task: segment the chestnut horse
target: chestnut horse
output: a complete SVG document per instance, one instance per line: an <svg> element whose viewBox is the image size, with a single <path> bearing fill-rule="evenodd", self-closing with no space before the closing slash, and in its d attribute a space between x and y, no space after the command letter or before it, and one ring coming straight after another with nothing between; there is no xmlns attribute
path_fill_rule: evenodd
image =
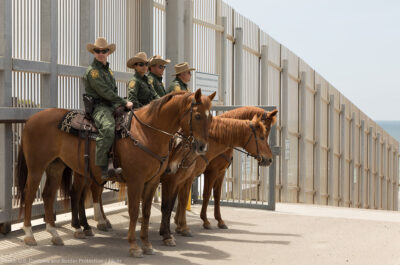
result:
<svg viewBox="0 0 400 265"><path fill-rule="evenodd" d="M251 121L214 117L213 121L210 128L210 134L209 149L203 157L190 152L190 148L178 147L174 149L170 159L170 174L165 173L161 176L162 190L162 220L160 228L160 234L163 238L164 244L170 246L176 246L175 239L171 236L170 227L170 221L171 213L178 193L179 191L179 200L178 209L175 218L177 225L176 232L187 236L191 235L186 223L185 210L187 204L190 188L194 178L202 173L205 169L208 162L228 149L235 146L243 148L259 161L260 165L265 166L269 165L272 161L272 155L267 140L267 131L264 125L261 121L261 116L255 115Z"/></svg>
<svg viewBox="0 0 400 265"><path fill-rule="evenodd" d="M120 162L128 189L128 204L130 220L128 239L130 246L130 253L136 257L142 257L143 253L148 254L154 254L152 246L148 238L148 222L142 222L140 235L142 242L142 248L139 247L136 241L135 229L139 208L140 198L146 198L143 202L143 215L150 216L151 200L155 188L152 183L165 169L167 165L164 160L168 156L170 136L182 127L186 134L190 131L199 143L197 152L204 151L208 137L208 127L212 120L210 113L211 101L215 94L208 96L202 96L200 89L196 93L178 92L169 94L134 112L139 119L132 119L130 132L130 136L116 141L115 154ZM20 153L18 161L18 180L21 197L21 212L25 205L24 218L25 243L29 245L36 245L31 226L31 218L32 204L43 173L53 167L59 168L68 167L80 175L84 175L84 146L79 144L79 138L59 130L57 126L68 110L62 109L47 109L36 114L29 118L24 128L21 141ZM53 202L62 176L60 168L54 176L47 176L43 197L45 210L46 230L51 233L53 244L59 245L64 244L56 231L53 213ZM90 168L94 178L100 183L101 169L95 165L92 158ZM91 157L94 157L95 144L92 140L90 147ZM147 151L140 147L138 143L145 147Z"/></svg>
<svg viewBox="0 0 400 265"><path fill-rule="evenodd" d="M233 155L233 149L231 148L209 162L204 172L204 178L203 199L201 212L200 216L203 221L203 227L206 229L211 229L211 225L207 218L207 208L212 189L214 200L214 216L218 223L218 227L222 229L227 229L227 227L221 216L220 208L220 204L222 185L226 170L230 166ZM275 124L278 111L274 110L270 112L266 112L263 109L255 107L241 107L224 113L218 116L222 117L240 119L251 119L252 115L262 115L262 119L266 127L268 132L273 125Z"/></svg>

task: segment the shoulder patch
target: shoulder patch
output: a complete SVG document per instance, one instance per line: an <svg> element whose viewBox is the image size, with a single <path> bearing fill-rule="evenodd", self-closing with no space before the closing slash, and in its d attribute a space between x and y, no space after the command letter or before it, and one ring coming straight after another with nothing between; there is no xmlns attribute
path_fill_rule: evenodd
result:
<svg viewBox="0 0 400 265"><path fill-rule="evenodd" d="M99 77L99 71L96 69L92 69L90 72L92 78L95 79Z"/></svg>
<svg viewBox="0 0 400 265"><path fill-rule="evenodd" d="M133 80L132 79L129 83L129 87L132 88L134 87L136 82Z"/></svg>
<svg viewBox="0 0 400 265"><path fill-rule="evenodd" d="M113 76L113 73L111 69L109 69L110 74Z"/></svg>
<svg viewBox="0 0 400 265"><path fill-rule="evenodd" d="M174 90L175 91L181 91L181 89L179 85L175 85Z"/></svg>
<svg viewBox="0 0 400 265"><path fill-rule="evenodd" d="M161 83L164 88L165 86L164 82L163 81L162 83Z"/></svg>
<svg viewBox="0 0 400 265"><path fill-rule="evenodd" d="M153 81L155 81L151 78L149 78L149 84L152 85L153 85Z"/></svg>

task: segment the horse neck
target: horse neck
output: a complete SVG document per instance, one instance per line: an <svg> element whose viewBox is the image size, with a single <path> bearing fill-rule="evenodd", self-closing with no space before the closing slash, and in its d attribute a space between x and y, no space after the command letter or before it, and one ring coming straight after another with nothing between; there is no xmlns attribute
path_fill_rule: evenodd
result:
<svg viewBox="0 0 400 265"><path fill-rule="evenodd" d="M217 143L225 145L235 147L233 146L243 147L248 139L251 132L250 121L246 120L238 120L234 119L214 117L210 127L209 134L210 138Z"/></svg>
<svg viewBox="0 0 400 265"><path fill-rule="evenodd" d="M264 110L257 107L248 106L246 107L242 107L229 111L226 112L218 116L218 117L225 118L244 119L246 119L251 120L254 116L255 115L261 115L265 112Z"/></svg>
<svg viewBox="0 0 400 265"><path fill-rule="evenodd" d="M181 118L180 108L182 104L181 100L184 99L180 96L176 96L164 104L161 108L159 112L154 111L150 111L149 105L146 106L136 111L135 113L139 118L143 122L156 128L167 132L172 134L176 132L180 128L179 122L180 116ZM164 134L158 133L157 136L165 137L169 139L171 137ZM147 128L147 126L137 124L142 127L142 129L154 131L154 130ZM135 119L132 119L133 123Z"/></svg>

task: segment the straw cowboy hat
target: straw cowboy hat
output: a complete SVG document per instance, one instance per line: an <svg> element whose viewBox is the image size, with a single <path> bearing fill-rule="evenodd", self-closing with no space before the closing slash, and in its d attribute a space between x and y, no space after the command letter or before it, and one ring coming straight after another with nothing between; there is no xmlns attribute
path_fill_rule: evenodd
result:
<svg viewBox="0 0 400 265"><path fill-rule="evenodd" d="M169 64L171 61L168 59L163 59L160 55L156 55L152 57L151 58L149 61L149 67L155 65L159 64L162 65Z"/></svg>
<svg viewBox="0 0 400 265"><path fill-rule="evenodd" d="M94 44L88 43L87 46L86 45L88 51L93 54L94 53L94 49L109 49L109 54L111 54L115 51L116 47L116 46L114 43L110 44L108 44L106 39L102 37L100 37L96 39Z"/></svg>
<svg viewBox="0 0 400 265"><path fill-rule="evenodd" d="M134 68L134 66L136 63L141 62L147 63L150 60L147 58L147 54L144 52L138 52L134 57L130 58L127 62L127 67L130 68Z"/></svg>
<svg viewBox="0 0 400 265"><path fill-rule="evenodd" d="M190 68L188 63L186 62L178 64L175 65L175 74L172 75L174 76L187 71L192 71L196 69L194 68Z"/></svg>

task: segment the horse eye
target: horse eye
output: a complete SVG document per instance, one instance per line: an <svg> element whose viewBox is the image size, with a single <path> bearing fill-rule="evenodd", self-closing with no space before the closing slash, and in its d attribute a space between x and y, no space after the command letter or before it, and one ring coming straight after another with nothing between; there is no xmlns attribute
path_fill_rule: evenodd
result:
<svg viewBox="0 0 400 265"><path fill-rule="evenodd" d="M260 138L262 141L266 139L264 138L266 137L262 136Z"/></svg>
<svg viewBox="0 0 400 265"><path fill-rule="evenodd" d="M200 120L201 119L201 115L200 114L196 114L195 117L195 119Z"/></svg>

